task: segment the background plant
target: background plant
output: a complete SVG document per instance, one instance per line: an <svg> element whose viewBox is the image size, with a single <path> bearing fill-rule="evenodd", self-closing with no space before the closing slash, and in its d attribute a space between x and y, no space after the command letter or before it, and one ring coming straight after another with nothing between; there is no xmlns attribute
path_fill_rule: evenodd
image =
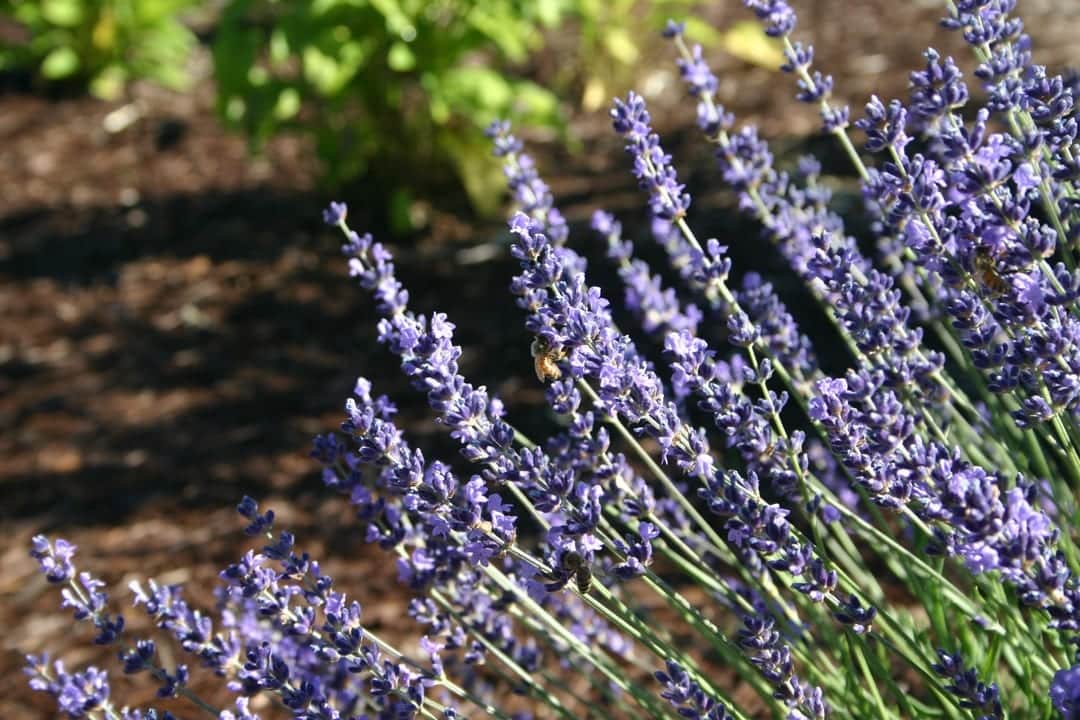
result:
<svg viewBox="0 0 1080 720"><path fill-rule="evenodd" d="M183 11L199 4L193 0L3 0L0 11L22 25L22 39L0 43L0 69L30 68L46 81L85 82L94 94L107 99L119 97L126 83L136 79L147 79L178 90L188 86L187 60L197 39L183 22Z"/></svg>
<svg viewBox="0 0 1080 720"><path fill-rule="evenodd" d="M585 105L594 108L604 97L629 85L639 52L640 37L650 37L670 12L691 4L688 0L597 2L590 0L545 0L541 2L461 0L291 3L272 0L233 0L226 5L215 39L214 53L220 112L231 126L241 128L257 146L278 132L301 130L312 135L332 184L371 174L399 190L389 201L399 209L434 186L461 183L474 206L483 212L494 211L500 174L484 153L483 129L496 118L510 118L537 131L562 133L565 117L557 99L576 87ZM408 225L401 210L394 214L399 226ZM547 87L535 82L536 75L546 75Z"/></svg>
<svg viewBox="0 0 1080 720"><path fill-rule="evenodd" d="M331 183L373 172L402 190L420 185L416 177L445 177L448 169L457 173L476 202L490 197L492 167L480 159L481 127L496 117L508 115L537 126L555 128L561 121L556 96L524 77L519 70L543 41L543 32L557 26L567 14L569 3L558 0L537 3L512 0L477 2L470 0L354 2L331 0L309 3L277 2L273 0L233 0L225 6L213 48L221 114L230 125L243 129L257 146L278 131L302 129L312 134Z"/></svg>
<svg viewBox="0 0 1080 720"><path fill-rule="evenodd" d="M484 153L482 129L495 118L508 117L541 132L562 132L565 115L556 98L577 93L583 106L594 111L611 92L622 92L632 83L643 37L656 44L655 31L667 16L693 5L689 0L599 2L572 0L474 2L470 0L297 3L274 0L234 0L220 5L199 7L206 37L212 41L218 112L228 126L243 131L257 150L278 134L299 131L312 137L329 185L368 176L374 186L392 188L384 195L397 228L408 229L410 200L450 188L463 189L476 210L493 212L500 172ZM46 80L86 85L97 96L115 100L132 79L147 79L177 90L192 86L188 60L196 41L183 12L203 5L189 0L43 0L0 4L21 27L0 53L0 68L33 70ZM693 37L716 42L707 25L698 22L691 30Z"/></svg>

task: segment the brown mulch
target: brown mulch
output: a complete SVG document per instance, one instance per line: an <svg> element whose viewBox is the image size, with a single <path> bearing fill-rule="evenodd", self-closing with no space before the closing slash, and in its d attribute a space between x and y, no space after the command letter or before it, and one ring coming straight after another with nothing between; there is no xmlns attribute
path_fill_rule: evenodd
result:
<svg viewBox="0 0 1080 720"><path fill-rule="evenodd" d="M402 611L405 599L386 556L364 544L342 501L326 492L307 453L312 435L335 428L356 375L364 374L401 402L403 426L431 456L456 457L453 444L429 417L375 337L370 299L347 276L337 250L340 241L319 222L320 210L330 198L319 186L311 148L299 138L280 137L254 159L241 138L224 133L213 116L211 89L204 83L189 96L136 85L129 99L139 116L119 130L116 111L126 105L70 96L51 99L8 87L0 96L0 522L7 542L0 555L0 719L53 718L51 701L28 690L20 670L24 653L50 650L75 667L93 661L111 666L106 651L88 646L85 627L76 631L26 553L32 534L64 535L80 546L79 565L104 577L125 606L129 580L150 577L210 589L218 571L247 548L233 506L246 493L277 510L281 522L360 600L373 627L415 643L417 633ZM444 311L459 325L463 373L506 398L515 424L541 433L546 427L519 312L502 292L513 273L499 220L477 220L468 208L433 201L424 233L394 242L400 270L418 312ZM895 3L821 0L800 4L825 66L853 68L836 82L850 98L900 94L927 41L955 51L955 38L933 27L938 8ZM582 224L596 205L639 214L641 202L602 114L575 118L572 127L587 153L573 156L550 144L531 145L572 223ZM814 112L791 101L788 78L714 54L720 64L722 100L742 117L762 121L769 136L805 136L817 127ZM672 129L677 158L688 166L692 190L717 184L708 155L697 141L667 56L653 62L660 123ZM1053 2L1025 8L1043 60L1059 65L1069 60L1066 41L1079 22L1046 22ZM358 229L372 218L361 184L347 194ZM702 211L717 236L742 228L724 214ZM145 683L130 695L126 678L116 680L115 696L147 701ZM711 10L718 25L746 15L739 8ZM594 251L598 279L611 277ZM880 31L890 27L918 28L910 33Z"/></svg>

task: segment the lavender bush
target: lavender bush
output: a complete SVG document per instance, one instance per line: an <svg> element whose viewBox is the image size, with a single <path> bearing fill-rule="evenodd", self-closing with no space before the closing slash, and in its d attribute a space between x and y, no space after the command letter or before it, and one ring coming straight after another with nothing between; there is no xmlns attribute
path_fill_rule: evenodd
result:
<svg viewBox="0 0 1080 720"><path fill-rule="evenodd" d="M266 541L224 570L213 613L191 608L179 587L133 583L134 605L190 655L186 663L166 668L150 638L131 636L93 575L76 571L69 542L36 537L31 551L74 615L96 628L95 642L117 645L124 673L152 673L165 696L183 696L198 713L220 718L522 717L522 694L534 717L710 718L1080 718L1080 560L1074 535L1080 479L1080 188L1074 77L1051 76L1035 62L1012 0L949 1L944 26L962 33L976 60L977 103L957 63L928 49L906 100L871 99L855 119L831 97L832 79L813 67L813 48L794 39L796 16L782 0L744 0L770 36L781 41L800 99L814 105L858 174L877 252L847 234L812 157L790 172L775 168L768 144L716 102L717 80L676 22L667 27L705 139L714 146L720 176L824 310L832 326L821 337L804 335L772 286L751 272L736 280L721 240L699 238L686 219L691 199L652 127L644 100L633 92L611 110L678 287L668 287L636 254L613 215L598 210L591 225L618 269L624 303L641 332L616 327L605 291L591 285L549 188L506 123L489 133L519 210L509 222L519 271L509 284L533 341L536 373L562 429L546 439L519 433L496 396L460 375L453 323L443 314L414 314L387 248L348 227L345 204L331 203L324 220L344 233L351 272L376 303L379 337L460 447L471 475L424 456L394 423L395 405L361 377L340 431L315 439L326 486L349 499L369 540L387 552L409 592L422 652L405 654L365 626L361 611L254 499L239 504L249 533ZM119 706L103 669L72 670L45 657L30 657L27 675L68 717L157 718L171 715ZM237 698L229 708L213 707L187 687L192 673L214 673ZM815 346L841 343L849 369L832 377L818 363ZM660 343L664 360L656 363L638 340ZM740 687L757 693L755 704L735 701Z"/></svg>

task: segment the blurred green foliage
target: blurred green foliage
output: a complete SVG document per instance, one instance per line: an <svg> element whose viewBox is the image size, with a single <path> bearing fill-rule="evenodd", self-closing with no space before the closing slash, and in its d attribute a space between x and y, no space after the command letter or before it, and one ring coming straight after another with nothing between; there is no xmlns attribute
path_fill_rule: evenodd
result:
<svg viewBox="0 0 1080 720"><path fill-rule="evenodd" d="M649 50L633 38L656 38L667 16L689 16L696 0L213 0L0 0L0 13L15 18L27 37L0 45L0 69L35 68L45 79L85 82L96 95L115 99L130 79L145 78L179 89L188 82L186 61L196 39L181 21L182 10L200 8L203 20L210 23L218 110L227 125L245 133L256 150L277 133L298 132L313 137L329 184L336 185L366 175L382 195L377 202L391 209L391 219L400 230L412 225L413 198L461 185L479 212L495 210L503 180L482 131L492 120L506 118L534 130L561 133L565 115L556 97L577 97L585 110L594 111L635 83L632 69ZM709 45L716 33L699 21L687 34Z"/></svg>
<svg viewBox="0 0 1080 720"><path fill-rule="evenodd" d="M564 52L564 61L553 83L565 97L567 85L580 87L580 104L589 114L610 103L613 96L621 95L639 82L640 62L655 46L666 58L670 51L659 32L670 17L687 21L686 36L706 46L716 44L717 32L693 14L694 7L700 4L699 0L574 0L572 14L576 19L577 27L573 45Z"/></svg>
<svg viewBox="0 0 1080 720"><path fill-rule="evenodd" d="M229 124L244 129L257 145L281 130L298 129L313 133L331 183L347 180L367 172L413 187L436 175L447 163L462 181L473 201L483 207L497 179L497 165L486 162L481 129L494 118L511 117L531 125L558 126L560 116L555 94L513 72L543 43L543 31L555 27L564 17L572 0L313 0L307 3L284 0L228 0L213 45L220 111Z"/></svg>
<svg viewBox="0 0 1080 720"><path fill-rule="evenodd" d="M220 110L227 123L244 130L257 146L282 129L312 132L331 184L369 173L401 190L390 200L400 227L407 226L408 187L422 193L425 180L445 186L445 170L457 177L480 212L494 209L503 180L481 131L494 119L508 118L520 125L557 132L563 129L563 114L556 98L577 86L584 104L606 102L629 83L628 72L640 55L632 37L657 36L668 14L685 12L691 0L314 0L228 0L219 26L214 51Z"/></svg>
<svg viewBox="0 0 1080 720"><path fill-rule="evenodd" d="M199 3L195 0L0 0L0 16L7 16L23 27L25 37L0 41L0 69L33 69L44 79L50 81L75 80L85 82L93 94L109 99L118 97L129 80L143 78L174 88L182 88L187 84L186 61L196 38L178 17L183 9Z"/></svg>

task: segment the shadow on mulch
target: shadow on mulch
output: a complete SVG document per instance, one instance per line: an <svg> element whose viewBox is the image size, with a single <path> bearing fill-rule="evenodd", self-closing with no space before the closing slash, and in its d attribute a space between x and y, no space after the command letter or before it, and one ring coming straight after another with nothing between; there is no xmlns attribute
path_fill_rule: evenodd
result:
<svg viewBox="0 0 1080 720"><path fill-rule="evenodd" d="M106 209L64 219L81 229L71 236L49 231L59 212L32 211L0 221L0 233L17 238L0 271L25 283L27 296L8 295L12 303L56 307L57 313L15 313L12 334L63 338L53 353L10 353L0 367L5 379L4 424L15 432L3 465L3 482L9 501L0 508L0 519L39 516L55 527L120 521L149 497L181 495L188 507L218 507L245 492L264 493L292 486L260 466L259 459L303 449L314 432L335 427L325 416L338 411L360 369L369 374L379 390L407 398L403 411L420 410L420 397L404 389L391 356L375 343L373 306L366 293L347 277L335 233L319 225L320 203L313 197L252 192L170 199L141 207L146 222L133 229L124 215ZM399 249L400 270L418 309L447 311L461 326L462 343L472 346L462 365L480 378L505 380L511 368L498 330L522 324L512 303L478 302L493 287L506 286L514 268L505 258L473 266L465 283L453 277L454 263L446 253L413 244ZM51 458L41 450L42 442L55 446ZM527 347L517 359L527 368Z"/></svg>

